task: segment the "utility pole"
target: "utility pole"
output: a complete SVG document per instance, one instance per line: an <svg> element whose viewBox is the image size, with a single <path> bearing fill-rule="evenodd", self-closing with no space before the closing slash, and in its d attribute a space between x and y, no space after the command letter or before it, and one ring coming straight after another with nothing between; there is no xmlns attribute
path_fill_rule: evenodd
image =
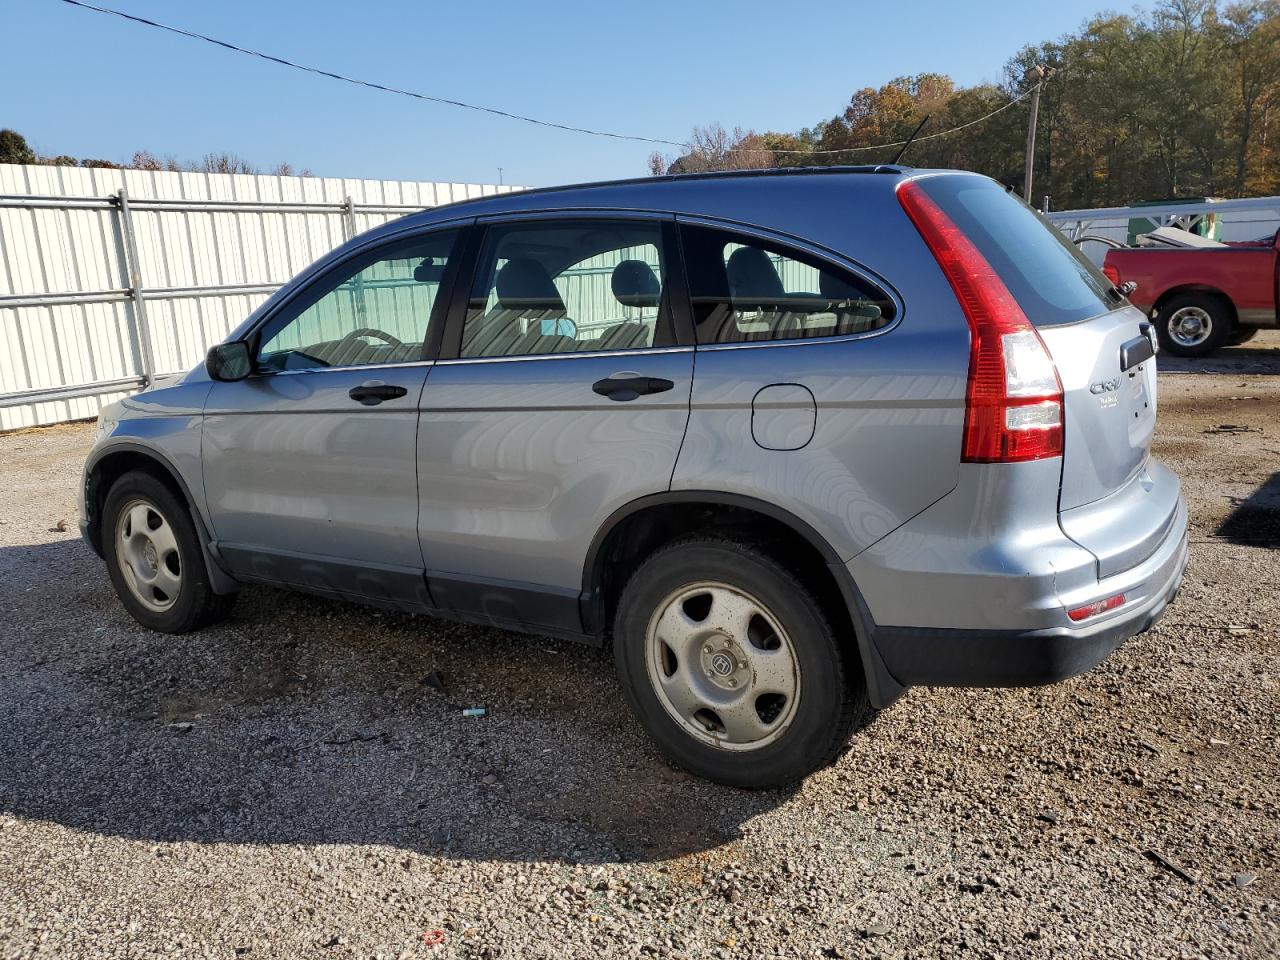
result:
<svg viewBox="0 0 1280 960"><path fill-rule="evenodd" d="M503 185L503 168L500 166L497 168L499 176L499 185Z"/></svg>
<svg viewBox="0 0 1280 960"><path fill-rule="evenodd" d="M1031 95L1029 120L1025 152L1024 179L1023 197L1026 202L1030 204L1032 193L1035 141L1041 88L1047 71L1043 65L1038 64L1026 70L1024 77L1028 82L1034 82Z"/></svg>
<svg viewBox="0 0 1280 960"><path fill-rule="evenodd" d="M1031 92L1030 112L1025 153L1024 180L1023 196L1025 201L1030 205L1033 186L1034 154L1040 96L1044 82L1056 73L1055 68L1037 64L1025 71L1024 78L1028 83L1035 82Z"/></svg>

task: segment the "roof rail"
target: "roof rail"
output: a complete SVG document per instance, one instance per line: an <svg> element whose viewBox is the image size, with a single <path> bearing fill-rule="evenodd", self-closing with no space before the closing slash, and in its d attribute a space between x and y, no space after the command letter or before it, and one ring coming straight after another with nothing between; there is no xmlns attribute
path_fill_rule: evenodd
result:
<svg viewBox="0 0 1280 960"><path fill-rule="evenodd" d="M798 167L783 167L668 174L600 181L593 181L513 190L506 193L465 199L429 208L433 211L451 207L528 194L546 194L584 189L702 180L732 179L781 176L814 176L848 174L901 174L914 169L908 166L890 164Z"/></svg>

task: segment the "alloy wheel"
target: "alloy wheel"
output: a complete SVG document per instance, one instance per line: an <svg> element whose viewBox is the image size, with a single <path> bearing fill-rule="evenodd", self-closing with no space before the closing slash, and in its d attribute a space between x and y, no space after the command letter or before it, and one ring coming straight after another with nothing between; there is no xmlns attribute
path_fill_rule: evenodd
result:
<svg viewBox="0 0 1280 960"><path fill-rule="evenodd" d="M1180 346L1186 348L1197 348L1208 340L1213 331L1213 319L1209 312L1199 306L1185 306L1174 312L1168 321L1168 332L1170 339Z"/></svg>

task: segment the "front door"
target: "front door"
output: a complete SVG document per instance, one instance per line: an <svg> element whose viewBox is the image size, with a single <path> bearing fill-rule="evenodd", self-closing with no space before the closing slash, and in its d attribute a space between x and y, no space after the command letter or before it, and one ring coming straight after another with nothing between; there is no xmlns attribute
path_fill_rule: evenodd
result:
<svg viewBox="0 0 1280 960"><path fill-rule="evenodd" d="M417 502L415 451L419 399L432 364L427 357L428 326L445 301L436 294L462 231L450 229L383 244L357 254L323 274L268 319L251 339L257 358L253 374L241 382L215 384L207 401L202 440L205 485L217 547L232 571L242 576L411 606L427 606L423 561L416 532Z"/></svg>
<svg viewBox="0 0 1280 960"><path fill-rule="evenodd" d="M423 392L418 446L420 510L418 523L433 600L446 610L499 625L570 634L581 630L578 602L586 553L604 518L633 499L668 489L687 421L693 368L692 346L676 344L668 281L673 265L670 221L616 218L602 219L531 219L488 225L465 309L454 312L444 351Z"/></svg>

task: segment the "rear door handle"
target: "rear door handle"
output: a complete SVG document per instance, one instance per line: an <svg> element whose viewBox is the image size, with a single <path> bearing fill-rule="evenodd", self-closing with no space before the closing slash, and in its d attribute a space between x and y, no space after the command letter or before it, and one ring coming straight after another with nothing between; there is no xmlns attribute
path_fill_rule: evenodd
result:
<svg viewBox="0 0 1280 960"><path fill-rule="evenodd" d="M641 395L658 393L670 390L675 386L670 379L646 377L635 375L617 375L596 381L592 386L594 392L615 401L630 401Z"/></svg>
<svg viewBox="0 0 1280 960"><path fill-rule="evenodd" d="M370 406L379 404L385 400L400 398L407 394L407 389L401 386L387 384L380 381L369 381L352 388L349 392L350 397L364 405Z"/></svg>

